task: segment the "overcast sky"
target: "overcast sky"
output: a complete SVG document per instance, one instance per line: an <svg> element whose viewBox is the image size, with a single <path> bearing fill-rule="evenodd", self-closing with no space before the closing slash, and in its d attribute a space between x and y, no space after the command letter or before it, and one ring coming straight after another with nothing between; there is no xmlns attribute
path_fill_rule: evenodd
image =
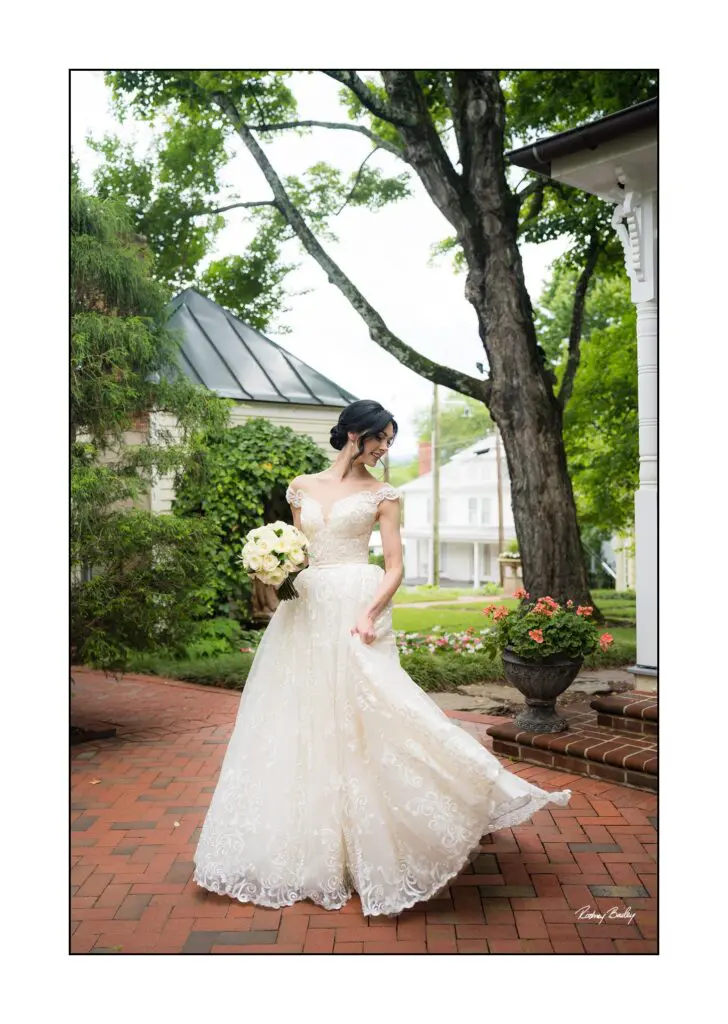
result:
<svg viewBox="0 0 728 1024"><path fill-rule="evenodd" d="M410 346L437 361L477 376L476 363L484 359L474 311L464 297L465 276L453 274L449 259L428 266L431 245L452 233L450 227L413 176L413 197L375 213L360 209L347 209L333 224L340 242L323 244L395 333ZM417 451L413 414L431 401L432 385L414 374L369 339L367 326L312 259L293 242L285 254L302 264L289 278L287 287L293 292L310 289L307 294L290 296L290 311L283 318L292 333L272 336L280 344L360 398L376 399L392 411L401 429L391 456L398 459ZM129 122L120 126L109 110L109 95L101 72L79 71L72 74L71 120L73 153L79 160L83 182L90 185L92 172L100 159L85 144L86 137L113 133L136 143L143 153L151 135L146 125ZM279 175L299 174L317 161L326 161L348 173L356 171L371 145L355 132L316 129L306 138L282 132L266 152ZM347 120L338 99L339 85L321 74L298 74L292 80L301 119ZM270 199L270 191L256 164L241 144L225 173L226 183L246 200ZM522 246L526 282L534 303L537 299L551 262L565 249L564 241ZM213 259L243 251L252 234L244 222L244 211L229 213L226 228L220 233ZM388 173L401 173L405 166L387 153L377 153L371 160Z"/></svg>

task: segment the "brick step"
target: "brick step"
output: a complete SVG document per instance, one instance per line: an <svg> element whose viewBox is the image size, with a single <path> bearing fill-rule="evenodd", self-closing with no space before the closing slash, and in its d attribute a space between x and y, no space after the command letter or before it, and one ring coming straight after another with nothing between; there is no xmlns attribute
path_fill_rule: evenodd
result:
<svg viewBox="0 0 728 1024"><path fill-rule="evenodd" d="M597 716L597 725L623 735L651 736L656 737L658 733L658 726L656 722L625 717L598 711Z"/></svg>
<svg viewBox="0 0 728 1024"><path fill-rule="evenodd" d="M589 704L593 710L618 718L624 718L641 722L648 722L656 725L658 721L658 703L656 695L648 695L633 693L620 694L612 693L594 697Z"/></svg>
<svg viewBox="0 0 728 1024"><path fill-rule="evenodd" d="M585 709L579 714L568 708L569 730L559 733L533 733L522 730L511 721L505 721L488 727L487 732L492 738L494 752L530 763L551 767L656 793L658 782L658 753L655 737L642 734L625 735L599 724L593 710Z"/></svg>

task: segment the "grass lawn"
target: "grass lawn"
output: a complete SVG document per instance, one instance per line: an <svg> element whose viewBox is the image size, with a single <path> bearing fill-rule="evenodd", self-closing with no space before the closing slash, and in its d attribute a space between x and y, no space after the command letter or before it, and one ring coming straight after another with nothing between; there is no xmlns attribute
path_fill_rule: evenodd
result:
<svg viewBox="0 0 728 1024"><path fill-rule="evenodd" d="M489 622L479 604L468 605L452 604L429 608L393 608L393 629L409 632L429 632L436 626L440 626L445 630L453 632L464 631L470 627L474 627L479 630L487 627ZM631 638L634 642L635 632L634 626L606 626L605 628L616 638L626 639ZM515 607L518 602L510 600L502 602L507 607ZM603 608L609 622L609 613Z"/></svg>
<svg viewBox="0 0 728 1024"><path fill-rule="evenodd" d="M244 686L254 655L232 651L225 655L174 660L159 656L139 655L134 658L128 670L238 689ZM401 656L402 666L423 689L431 691L454 690L459 686L469 683L502 678L502 667L481 655L431 654L418 652ZM447 632L462 632L473 626L476 630L485 629L489 622L482 613L483 608L497 598L484 596L481 603L465 604L456 602L432 608L397 608L393 608L393 626L396 631L428 633L437 625ZM618 620L620 625L607 625L606 630L613 635L615 642L607 653L596 652L587 659L584 668L612 667L634 663L636 655L636 638L634 625L621 625L622 620L633 623L635 616L635 594L620 594L613 591L594 591L593 598L608 620ZM441 590L447 599L469 591ZM509 607L515 607L519 602L509 599L502 602ZM434 600L431 591L422 596L420 600ZM411 593L401 600L411 603Z"/></svg>
<svg viewBox="0 0 728 1024"><path fill-rule="evenodd" d="M433 601L449 602L452 598L460 596L478 596L474 591L448 590L441 588L426 595L420 596L411 592L402 597L402 589L396 593L394 599L395 628L410 631L419 631L423 629L431 629L433 625L440 624L455 629L464 629L471 625L475 625L482 617L482 608L491 603L497 602L511 608L518 604L516 600L482 595L482 605L478 602L467 603L459 602L443 604L437 608L419 610L406 608L398 609L397 605ZM609 590L598 590L593 592L593 599L608 621L617 621L619 626L635 624L635 594L616 593ZM409 626L410 615L415 622L418 616L425 616L425 625ZM465 621L463 626L456 625L459 621ZM405 622L405 625L398 625L397 621Z"/></svg>
<svg viewBox="0 0 728 1024"><path fill-rule="evenodd" d="M490 601L498 600L500 596L486 594L473 588L464 589L452 588L428 588L424 587L410 588L400 587L393 597L393 604L404 604L441 601L450 601L459 597L478 597L486 603Z"/></svg>

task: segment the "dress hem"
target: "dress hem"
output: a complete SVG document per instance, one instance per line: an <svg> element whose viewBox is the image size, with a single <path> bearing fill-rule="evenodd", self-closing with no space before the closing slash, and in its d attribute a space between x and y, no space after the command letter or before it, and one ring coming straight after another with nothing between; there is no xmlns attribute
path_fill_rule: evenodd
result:
<svg viewBox="0 0 728 1024"><path fill-rule="evenodd" d="M529 819L546 804L552 802L564 807L568 803L573 793L569 788L561 791L546 791L530 797L525 804L520 802L520 796L506 805L507 809L491 821L484 830L480 828L476 838L468 841L467 852L462 855L457 868L443 875L422 893L391 910L365 909L362 904L362 913L364 917L387 916L394 917L418 903L428 901L440 891L455 877L460 874L479 845L483 836L507 828L514 827ZM269 909L278 909L308 900L328 911L341 910L358 890L354 887L347 890L345 897L341 901L325 903L312 892L302 892L291 899L275 901L235 893L235 889L240 887L241 882L231 883L217 879L196 867L193 876L193 881L202 888L220 895L225 895L242 903L248 903Z"/></svg>

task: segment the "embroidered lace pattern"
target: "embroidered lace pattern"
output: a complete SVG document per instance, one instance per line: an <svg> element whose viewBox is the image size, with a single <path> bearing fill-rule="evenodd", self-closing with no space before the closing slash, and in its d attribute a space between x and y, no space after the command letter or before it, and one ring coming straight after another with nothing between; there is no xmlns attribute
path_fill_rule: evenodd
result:
<svg viewBox="0 0 728 1024"><path fill-rule="evenodd" d="M384 570L368 563L368 543L379 502L400 497L390 486L355 493L336 502L326 518L320 504L304 492L289 488L287 500L301 508L301 524L311 543L309 566L296 577L300 598L279 604L256 652L195 856L194 880L202 887L241 901L276 909L307 898L327 909L340 909L357 890L365 915L393 915L439 892L465 865L484 834L523 823L548 802L564 807L571 791L548 792L507 771L477 739L453 723L401 667L392 629L392 602L375 621L377 639L367 646L349 632L380 586Z"/></svg>

